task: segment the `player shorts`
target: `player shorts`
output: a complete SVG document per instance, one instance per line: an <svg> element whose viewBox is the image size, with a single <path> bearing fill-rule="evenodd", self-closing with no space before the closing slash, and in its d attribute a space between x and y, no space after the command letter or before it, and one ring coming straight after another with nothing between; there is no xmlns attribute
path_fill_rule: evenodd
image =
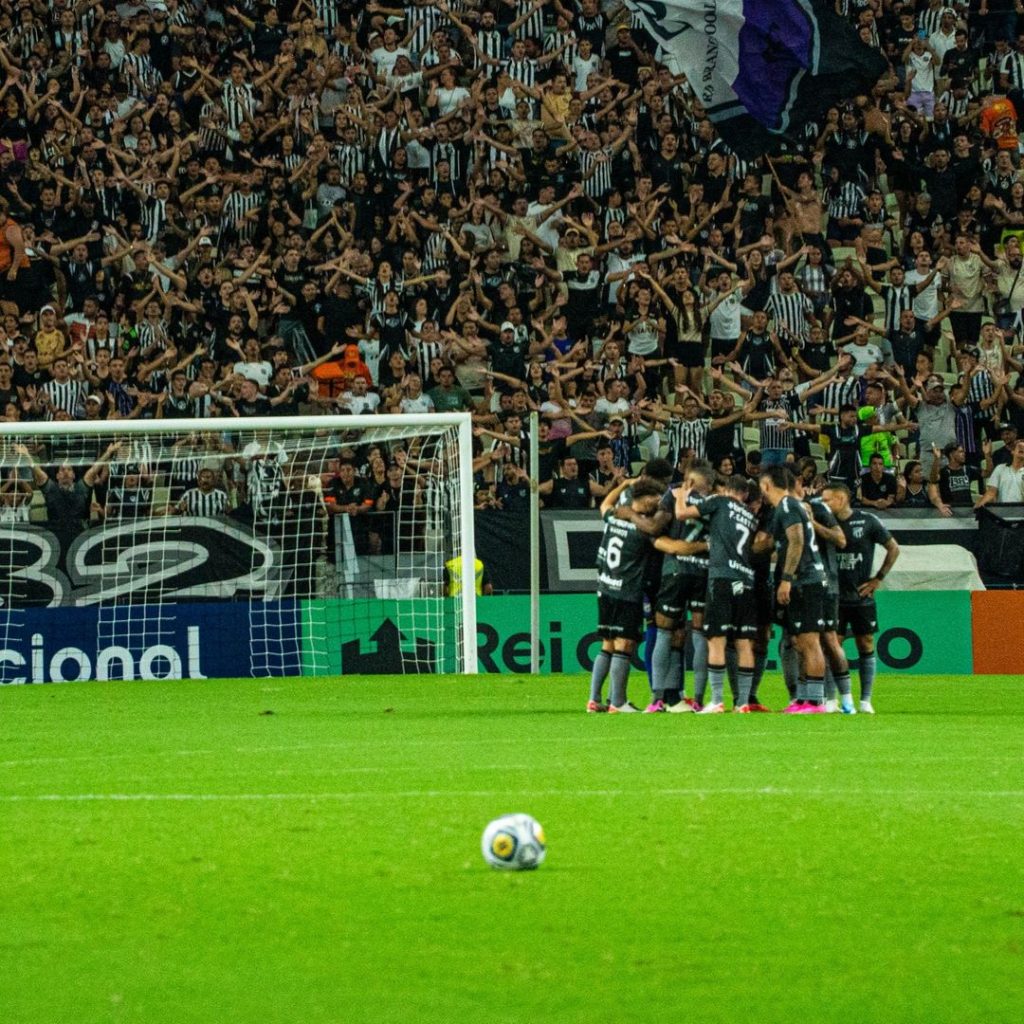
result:
<svg viewBox="0 0 1024 1024"><path fill-rule="evenodd" d="M644 616L643 607L640 602L629 602L598 594L598 632L602 639L616 639L639 640L644 630Z"/></svg>
<svg viewBox="0 0 1024 1024"><path fill-rule="evenodd" d="M703 611L707 589L707 577L702 575L678 573L663 574L655 608L659 614L680 621L685 617L686 610L695 611Z"/></svg>
<svg viewBox="0 0 1024 1024"><path fill-rule="evenodd" d="M834 593L826 592L825 598L823 604L825 626L824 624L823 632L833 632L838 630L839 618L839 603L838 594Z"/></svg>
<svg viewBox="0 0 1024 1024"><path fill-rule="evenodd" d="M706 637L751 638L757 633L757 621L753 587L737 582L721 579L709 580L704 616L703 631Z"/></svg>
<svg viewBox="0 0 1024 1024"><path fill-rule="evenodd" d="M825 629L825 610L827 597L826 588L820 584L811 584L804 586L792 586L790 592L790 602L786 605L776 604L776 620L782 627L785 633L792 636L807 633L819 633Z"/></svg>
<svg viewBox="0 0 1024 1024"><path fill-rule="evenodd" d="M771 625L774 621L773 610L773 598L772 587L770 578L759 575L755 578L753 597L755 608L755 615L757 624L759 628Z"/></svg>
<svg viewBox="0 0 1024 1024"><path fill-rule="evenodd" d="M841 636L867 636L874 635L877 631L877 610L875 600L856 604L840 604L837 630Z"/></svg>

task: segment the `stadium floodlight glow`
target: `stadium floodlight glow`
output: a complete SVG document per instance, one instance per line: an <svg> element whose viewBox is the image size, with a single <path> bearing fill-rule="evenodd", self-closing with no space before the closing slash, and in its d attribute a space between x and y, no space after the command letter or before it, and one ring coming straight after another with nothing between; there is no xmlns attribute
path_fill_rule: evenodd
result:
<svg viewBox="0 0 1024 1024"><path fill-rule="evenodd" d="M427 415L319 416L7 423L0 441L0 473L12 484L0 514L0 682L40 682L82 678L206 678L200 656L217 642L226 604L233 606L244 637L229 637L247 661L228 674L262 675L477 672L471 418L466 412ZM93 490L91 520L84 530L46 519L46 498L54 498L56 468L66 465ZM346 505L340 463L376 464L374 448L401 466L382 501Z"/></svg>

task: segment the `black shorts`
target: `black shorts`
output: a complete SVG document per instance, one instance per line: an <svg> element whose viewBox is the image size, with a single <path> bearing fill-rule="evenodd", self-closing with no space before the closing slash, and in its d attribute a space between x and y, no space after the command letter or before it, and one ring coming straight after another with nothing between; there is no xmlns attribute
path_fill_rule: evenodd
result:
<svg viewBox="0 0 1024 1024"><path fill-rule="evenodd" d="M641 602L629 602L598 594L598 632L602 639L624 639L636 641L643 635L644 627L643 607Z"/></svg>
<svg viewBox="0 0 1024 1024"><path fill-rule="evenodd" d="M684 620L686 610L695 611L703 611L707 589L707 576L679 573L665 573L662 577L655 607L659 614L680 621Z"/></svg>
<svg viewBox="0 0 1024 1024"><path fill-rule="evenodd" d="M871 636L877 632L877 610L875 600L857 604L840 604L837 631L843 636Z"/></svg>
<svg viewBox="0 0 1024 1024"><path fill-rule="evenodd" d="M680 365L687 368L703 367L705 363L705 347L702 341L686 341L684 342L676 342L669 346L667 353L670 357L675 358Z"/></svg>
<svg viewBox="0 0 1024 1024"><path fill-rule="evenodd" d="M706 637L751 638L758 632L753 586L722 579L709 580L704 617L703 630Z"/></svg>
<svg viewBox="0 0 1024 1024"><path fill-rule="evenodd" d="M776 618L786 634L792 636L808 633L819 633L825 629L826 589L823 584L812 584L803 586L792 586L790 592L790 602L786 605L776 605Z"/></svg>
<svg viewBox="0 0 1024 1024"><path fill-rule="evenodd" d="M738 339L723 339L711 338L710 352L712 359L716 357L729 355L735 349Z"/></svg>
<svg viewBox="0 0 1024 1024"><path fill-rule="evenodd" d="M839 620L839 603L838 594L826 593L823 607L825 624L822 632L833 632L838 630Z"/></svg>
<svg viewBox="0 0 1024 1024"><path fill-rule="evenodd" d="M770 625L774 621L773 612L773 593L770 579L757 578L755 582L753 598L755 606L755 616L759 629Z"/></svg>

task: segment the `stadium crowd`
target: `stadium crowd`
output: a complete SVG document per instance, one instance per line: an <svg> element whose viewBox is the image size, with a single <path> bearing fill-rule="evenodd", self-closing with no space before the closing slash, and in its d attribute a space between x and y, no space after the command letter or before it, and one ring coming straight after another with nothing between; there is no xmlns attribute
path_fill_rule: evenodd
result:
<svg viewBox="0 0 1024 1024"><path fill-rule="evenodd" d="M1024 94L1024 19L1013 0L837 0L836 9L890 64L874 90L795 128L774 158L740 159L717 134L685 77L664 65L640 18L616 0L415 0L406 4L326 0L115 2L111 0L0 0L0 408L6 422L471 410L476 423L477 506L515 508L526 502L528 450L537 445L544 505L572 509L598 506L639 460L665 454L680 480L690 459L704 459L726 476L787 464L810 484L839 483L864 507L931 506L940 515L981 502L1024 500L1024 261L1024 190L1017 116ZM356 450L352 465L331 467L340 493L362 495L331 510L356 514L402 484L403 463L387 445L375 461ZM9 516L39 479L26 469L5 471L1 501ZM60 484L53 455L37 451L46 474ZM540 413L539 438L528 436L530 412Z"/></svg>

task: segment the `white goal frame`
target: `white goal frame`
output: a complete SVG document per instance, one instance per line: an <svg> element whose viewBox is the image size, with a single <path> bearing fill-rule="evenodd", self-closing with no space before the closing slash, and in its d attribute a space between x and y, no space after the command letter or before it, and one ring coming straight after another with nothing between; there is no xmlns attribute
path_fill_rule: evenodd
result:
<svg viewBox="0 0 1024 1024"><path fill-rule="evenodd" d="M393 428L407 430L418 425L458 429L458 482L461 511L459 546L461 558L461 586L455 599L462 602L461 635L463 650L462 674L478 673L475 559L472 419L469 413L437 413L430 414L338 415L185 418L177 419L128 419L10 423L4 425L2 433L7 438L56 436L60 435L81 436L101 434L128 434L149 435L199 432L236 433L242 432L288 430L308 432L331 429L343 431L374 430Z"/></svg>

